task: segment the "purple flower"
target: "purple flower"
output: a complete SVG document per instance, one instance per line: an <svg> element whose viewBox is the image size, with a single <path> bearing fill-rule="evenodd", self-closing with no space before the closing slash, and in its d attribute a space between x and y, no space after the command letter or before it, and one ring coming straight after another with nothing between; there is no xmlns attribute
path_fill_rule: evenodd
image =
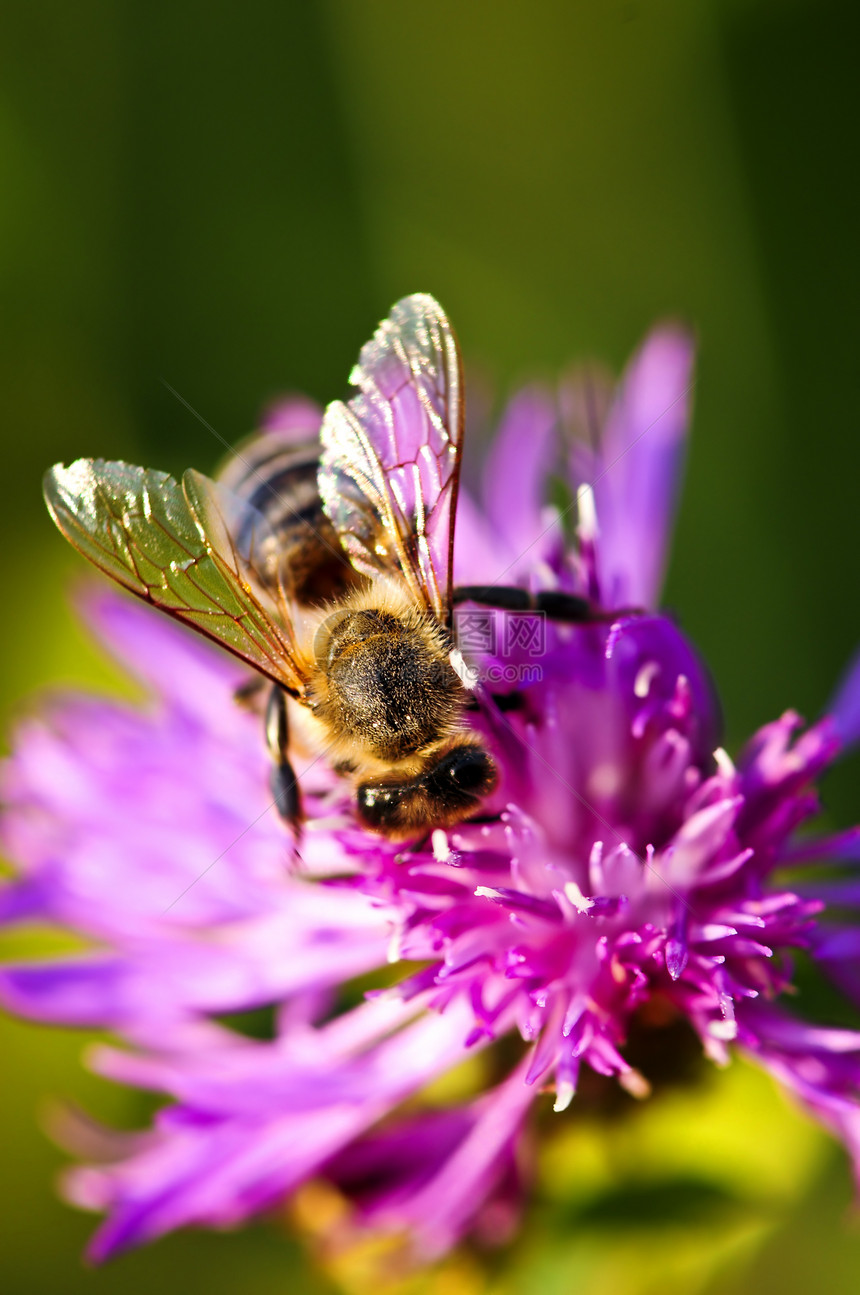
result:
<svg viewBox="0 0 860 1295"><path fill-rule="evenodd" d="M860 736L860 669L848 678L828 714L807 730L791 711L756 733L734 762L719 746L719 712L706 670L678 627L655 610L588 627L539 624L540 642L501 612L483 620L492 635L474 665L485 681L476 721L501 768L500 785L476 820L403 846L369 834L358 825L348 788L313 751L295 758L308 814L300 871L290 870L290 840L272 809L258 719L233 703L242 668L207 645L123 598L97 594L85 609L101 638L149 690L146 707L72 695L23 724L3 774L2 844L18 870L0 891L3 923L49 922L85 938L86 952L2 968L0 996L8 1009L34 1020L109 1030L122 1045L97 1046L88 1061L103 1076L157 1093L164 1102L147 1131L90 1139L94 1161L67 1174L68 1197L107 1216L91 1247L97 1259L189 1223L225 1227L276 1204L314 1175L333 1181L369 1226L408 1231L422 1257L438 1255L472 1227L501 1238L514 1226L525 1182L520 1149L534 1106L573 1112L583 1067L645 1097L649 1082L624 1055L631 1026L656 1002L690 1024L708 1057L723 1065L739 1047L775 1076L860 1159L860 1033L815 1027L786 1009L793 950L804 950L850 994L860 999L860 937L850 923L819 920L826 901L847 912L860 901L860 884L834 867L860 858L860 829L820 839L804 827L817 814L816 776ZM555 394L528 389L513 400L486 468L483 506L461 492L455 558L457 581L583 593L607 607L656 606L688 414L692 352L687 336L668 327L651 334L611 399L572 382ZM483 1049L492 1081L460 1106L417 1101L431 1081ZM546 504L549 470L564 456L578 521L576 544L565 543L565 518ZM249 1037L234 1014L273 1007L272 1038ZM309 406L297 402L273 416L274 433L308 428ZM827 882L780 882L781 868L831 864ZM379 987L357 997L349 983L377 972Z"/></svg>

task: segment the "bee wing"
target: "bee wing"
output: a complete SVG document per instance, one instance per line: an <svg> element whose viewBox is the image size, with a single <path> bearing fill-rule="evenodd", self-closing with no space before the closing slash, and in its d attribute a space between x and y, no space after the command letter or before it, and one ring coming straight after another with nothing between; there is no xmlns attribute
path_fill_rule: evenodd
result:
<svg viewBox="0 0 860 1295"><path fill-rule="evenodd" d="M256 566L256 552L265 535L265 520L238 552L230 532L230 496L203 475L189 470L180 483L164 473L118 462L81 459L66 467L59 464L45 473L44 492L49 511L62 533L87 559L126 589L215 641L255 669L296 694L302 692L306 675L297 652L285 600L269 596Z"/></svg>
<svg viewBox="0 0 860 1295"><path fill-rule="evenodd" d="M418 294L400 300L363 349L349 380L360 389L348 403L334 402L326 410L321 431L322 451L318 479L323 505L355 569L368 577L400 570L414 598L444 621L450 602L454 527L463 433L462 370L458 342L443 310L430 295Z"/></svg>

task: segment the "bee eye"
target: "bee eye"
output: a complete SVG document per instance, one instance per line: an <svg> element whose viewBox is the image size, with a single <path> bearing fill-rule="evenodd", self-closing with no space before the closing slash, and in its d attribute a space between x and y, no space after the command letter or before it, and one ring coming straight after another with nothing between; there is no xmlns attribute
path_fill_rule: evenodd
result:
<svg viewBox="0 0 860 1295"><path fill-rule="evenodd" d="M396 814L405 790L412 790L409 786L405 788L396 784L363 784L357 790L357 804L360 816L365 824L373 828L382 828Z"/></svg>
<svg viewBox="0 0 860 1295"><path fill-rule="evenodd" d="M495 769L492 761L485 751L476 747L463 747L451 753L441 761L434 774L434 782L441 784L444 780L463 792L487 792L495 783Z"/></svg>

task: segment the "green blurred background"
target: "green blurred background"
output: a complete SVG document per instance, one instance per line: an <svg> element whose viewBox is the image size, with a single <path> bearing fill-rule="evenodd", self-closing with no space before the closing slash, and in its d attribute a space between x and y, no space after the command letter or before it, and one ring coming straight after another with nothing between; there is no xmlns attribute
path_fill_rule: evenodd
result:
<svg viewBox="0 0 860 1295"><path fill-rule="evenodd" d="M245 433L268 398L295 388L325 401L341 394L358 347L397 296L420 289L438 295L455 321L468 362L502 392L520 378L551 374L574 357L599 356L618 368L655 318L680 315L696 325L701 346L694 438L666 598L711 664L724 701L728 747L790 704L814 718L860 639L857 599L858 352L857 5L819 0L564 0L404 3L395 0L251 1L232 6L165 0L37 0L5 10L0 105L3 459L2 560L6 594L0 698L6 721L30 704L35 689L61 681L110 683L110 671L73 623L64 592L81 568L51 528L40 501L40 472L55 460L101 454L173 469L214 466L222 445L162 384L168 381L227 442ZM755 1072L740 1065L713 1079L692 1105L668 1098L601 1140L559 1122L526 1238L487 1271L469 1254L409 1290L550 1292L728 1291L732 1293L860 1289L860 1236L845 1220L852 1192L844 1157ZM68 1094L123 1122L135 1120L133 1099L87 1077L80 1067L81 1036L2 1024L0 1291L12 1293L171 1290L314 1292L370 1287L364 1270L326 1268L268 1222L234 1236L180 1235L93 1273L78 1258L92 1221L56 1203L51 1182L61 1160L36 1126L49 1098ZM827 784L828 811L842 824L858 818L858 762L848 763Z"/></svg>

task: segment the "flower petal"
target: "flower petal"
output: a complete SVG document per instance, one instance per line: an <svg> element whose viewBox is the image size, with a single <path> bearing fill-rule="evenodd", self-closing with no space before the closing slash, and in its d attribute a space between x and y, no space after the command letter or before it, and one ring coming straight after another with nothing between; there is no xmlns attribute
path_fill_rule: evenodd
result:
<svg viewBox="0 0 860 1295"><path fill-rule="evenodd" d="M560 534L554 511L546 507L546 483L553 464L557 434L557 414L548 393L537 386L520 391L509 404L490 454L485 473L484 508L502 546L494 557L494 569L486 578L491 583L517 584L525 570L537 565L546 552L559 546Z"/></svg>
<svg viewBox="0 0 860 1295"><path fill-rule="evenodd" d="M656 606L662 585L681 469L691 401L694 347L691 335L680 328L665 326L652 332L627 368L609 415L592 484L598 524L597 557L602 597L607 606Z"/></svg>
<svg viewBox="0 0 860 1295"><path fill-rule="evenodd" d="M844 747L850 747L860 740L860 656L857 656L848 668L833 698L827 708L826 713L833 719L839 739Z"/></svg>

